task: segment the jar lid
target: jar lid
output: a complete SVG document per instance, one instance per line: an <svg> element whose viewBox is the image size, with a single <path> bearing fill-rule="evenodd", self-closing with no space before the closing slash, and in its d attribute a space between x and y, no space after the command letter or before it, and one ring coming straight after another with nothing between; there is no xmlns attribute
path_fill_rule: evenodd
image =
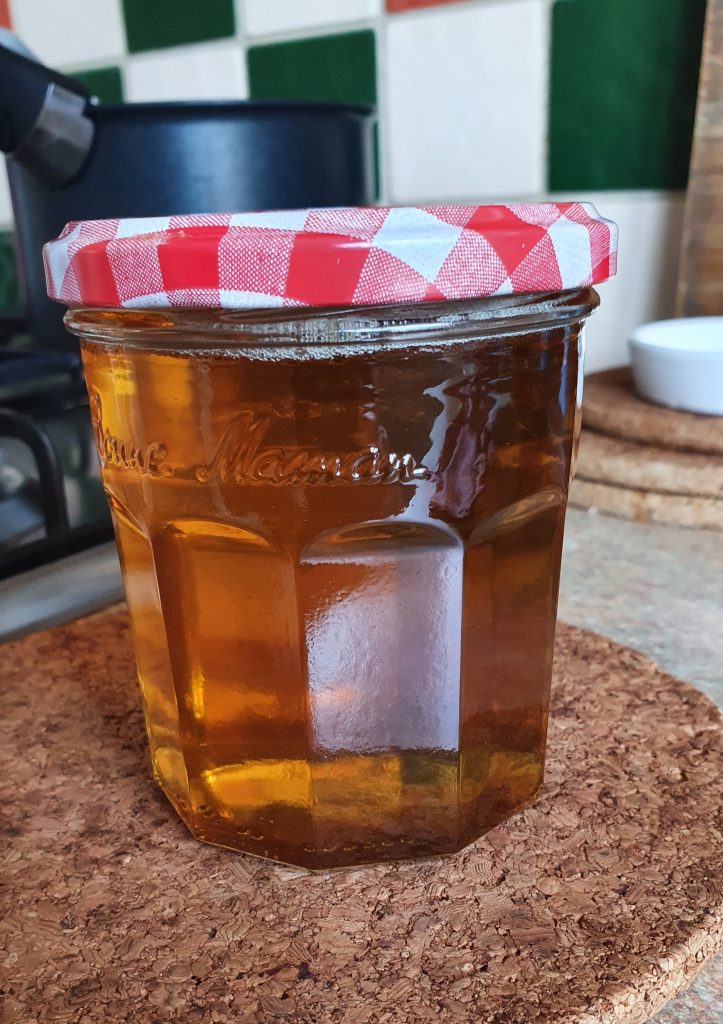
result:
<svg viewBox="0 0 723 1024"><path fill-rule="evenodd" d="M467 299L518 293L558 291L600 283L616 273L617 228L587 203L571 203L375 208L335 208L72 222L43 249L49 298L71 306L146 308L211 308L220 309L351 306Z"/></svg>

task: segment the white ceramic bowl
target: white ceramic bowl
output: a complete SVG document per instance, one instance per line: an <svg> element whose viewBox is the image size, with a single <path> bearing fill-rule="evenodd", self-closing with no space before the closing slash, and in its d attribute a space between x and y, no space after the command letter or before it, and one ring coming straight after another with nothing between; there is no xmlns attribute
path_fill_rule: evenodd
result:
<svg viewBox="0 0 723 1024"><path fill-rule="evenodd" d="M646 324L637 329L628 341L636 390L644 398L659 404L696 413L723 416L723 316L673 319Z"/></svg>

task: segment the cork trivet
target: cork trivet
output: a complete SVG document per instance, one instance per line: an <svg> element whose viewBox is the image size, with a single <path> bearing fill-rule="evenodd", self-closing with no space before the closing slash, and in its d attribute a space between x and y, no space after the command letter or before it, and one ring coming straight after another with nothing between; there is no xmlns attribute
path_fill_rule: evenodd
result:
<svg viewBox="0 0 723 1024"><path fill-rule="evenodd" d="M666 493L713 497L723 501L723 457L660 449L652 446L623 441L589 430L582 429L576 473L586 480Z"/></svg>
<svg viewBox="0 0 723 1024"><path fill-rule="evenodd" d="M723 940L722 732L719 713L703 695L660 671L649 659L593 634L561 626L558 633L548 770L541 800L455 857L312 874L196 843L150 779L125 614L116 611L12 643L0 652L5 685L5 715L0 724L3 757L6 892L0 918L0 944L5 948L5 1022L265 1023L281 1021L350 1024L469 1022L484 1024L631 1024L643 1021L687 982Z"/></svg>
<svg viewBox="0 0 723 1024"><path fill-rule="evenodd" d="M641 399L634 390L631 371L626 367L593 374L585 378L583 404L583 423L586 428L628 441L650 444L656 447L712 454L723 456L723 417L699 415L658 406Z"/></svg>
<svg viewBox="0 0 723 1024"><path fill-rule="evenodd" d="M578 475L574 481L570 493L570 503L577 507L594 509L624 518L643 522L676 525L690 528L723 530L723 500L710 497L662 493L588 480Z"/></svg>

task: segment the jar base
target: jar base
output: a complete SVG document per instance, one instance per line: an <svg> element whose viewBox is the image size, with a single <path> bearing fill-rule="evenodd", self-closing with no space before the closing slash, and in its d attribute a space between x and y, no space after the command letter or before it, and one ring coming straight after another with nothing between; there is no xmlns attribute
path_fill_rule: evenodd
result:
<svg viewBox="0 0 723 1024"><path fill-rule="evenodd" d="M192 836L199 842L255 857L282 866L318 872L411 860L435 859L459 853L496 827L535 803L540 795L545 780L541 777L528 797L514 806L504 809L490 807L488 815L480 814L472 824L467 814L467 823L460 823L455 836L440 842L437 822L429 815L426 820L425 834L411 837L407 835L383 839L376 832L376 842L369 837L364 841L322 849L291 843L270 843L267 838L210 817L193 816L158 782L159 787ZM444 816L448 823L449 814L445 812Z"/></svg>

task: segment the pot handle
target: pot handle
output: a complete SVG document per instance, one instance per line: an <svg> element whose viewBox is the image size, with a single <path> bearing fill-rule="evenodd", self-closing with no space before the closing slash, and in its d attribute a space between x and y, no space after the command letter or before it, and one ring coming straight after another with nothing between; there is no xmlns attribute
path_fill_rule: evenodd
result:
<svg viewBox="0 0 723 1024"><path fill-rule="evenodd" d="M69 182L82 169L93 142L94 124L89 115L89 92L83 84L48 68L26 55L28 51L17 41L4 32L0 42L0 150L25 167L50 186L59 187Z"/></svg>

